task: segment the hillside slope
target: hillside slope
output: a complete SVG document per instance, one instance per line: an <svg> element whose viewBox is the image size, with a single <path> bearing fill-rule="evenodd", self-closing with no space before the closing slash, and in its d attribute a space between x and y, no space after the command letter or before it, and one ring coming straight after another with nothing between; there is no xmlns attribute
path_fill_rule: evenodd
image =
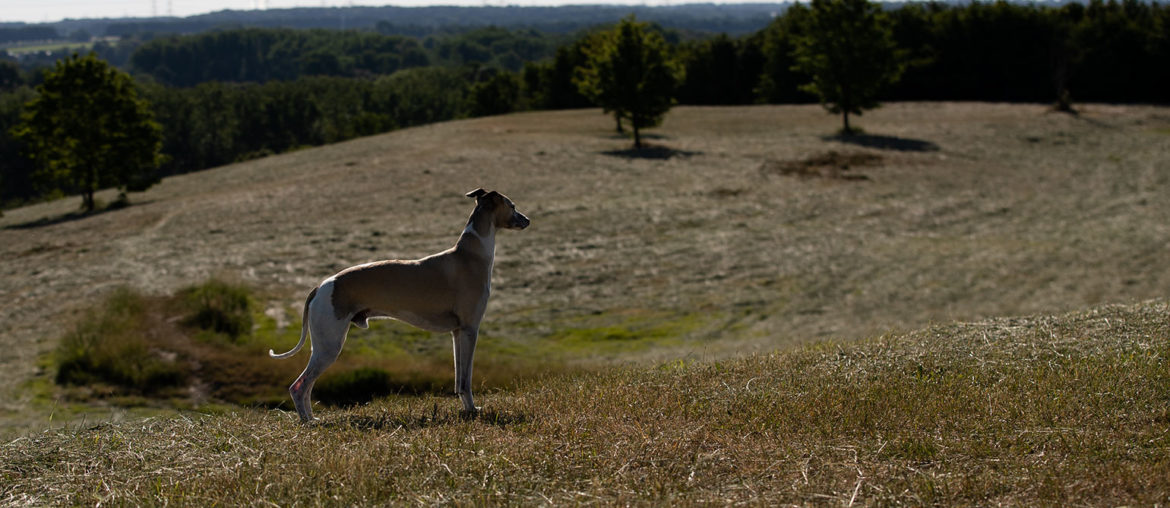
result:
<svg viewBox="0 0 1170 508"><path fill-rule="evenodd" d="M72 317L120 284L160 295L218 274L236 278L269 294L271 315L294 327L307 289L344 266L378 259L420 257L452 245L471 208L463 193L480 186L507 193L534 222L528 230L500 234L493 292L477 357L531 359L556 354L584 364L688 358L714 359L828 338L856 338L938 322L1067 310L1165 297L1170 279L1170 113L1166 108L1088 105L1079 117L1050 113L1041 106L931 103L887 105L857 122L870 134L847 140L831 137L838 120L815 106L674 109L651 141L659 148L631 154L627 141L613 135L611 119L593 110L522 114L438 124L171 178L132 199L135 206L82 219L60 220L78 205L73 198L6 212L0 219L0 372L2 425L11 429L43 425L53 406L36 402L24 382L37 376L37 358L52 347ZM352 332L351 340L377 340L378 330ZM477 370L477 380L492 380L493 372ZM450 339L435 335L437 349Z"/></svg>
<svg viewBox="0 0 1170 508"><path fill-rule="evenodd" d="M1164 300L1051 316L1034 316L953 324L848 343L826 343L720 362L668 363L656 368L613 368L593 375L555 376L486 395L484 415L473 420L459 418L453 398L396 398L349 410L324 411L320 424L306 428L289 412L240 410L218 415L193 415L47 431L0 446L0 502L23 504L239 505L246 504L312 505L429 504L522 505L545 504L661 505L667 503L877 505L1152 505L1170 497L1170 308Z"/></svg>

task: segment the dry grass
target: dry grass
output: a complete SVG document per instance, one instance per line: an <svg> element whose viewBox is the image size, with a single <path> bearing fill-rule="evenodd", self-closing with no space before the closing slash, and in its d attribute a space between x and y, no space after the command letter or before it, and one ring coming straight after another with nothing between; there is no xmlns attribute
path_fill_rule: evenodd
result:
<svg viewBox="0 0 1170 508"><path fill-rule="evenodd" d="M714 360L828 339L847 340L959 320L1071 310L1164 297L1170 282L1170 182L1167 108L1087 105L1078 117L1047 113L1044 106L934 103L889 105L864 117L864 137L831 137L837 119L815 107L676 108L652 141L661 149L647 158L625 151L628 141L612 137L610 119L596 111L533 113L446 123L267 158L167 180L144 194L133 195L130 207L82 219L55 221L77 207L74 199L8 211L0 220L0 384L10 388L0 398L0 434L15 435L45 426L50 414L63 415L37 381L52 374L37 365L75 318L119 285L162 296L217 274L240 280L270 297L259 303L281 325L275 335L295 325L307 289L342 267L374 259L423 256L450 246L471 208L463 193L478 186L504 191L534 220L528 231L500 233L493 295L477 354L477 381L505 387L509 381L479 369L480 361L523 366L567 358L572 368L686 359ZM858 169L866 181L786 176L759 171L767 161L807 161L829 152L866 155L879 163ZM383 326L353 333L337 370L360 368L362 348L375 350L406 331ZM428 361L450 362L447 336L419 335L410 347Z"/></svg>
<svg viewBox="0 0 1170 508"><path fill-rule="evenodd" d="M53 430L0 446L0 501L15 504L339 505L404 504L517 505L570 504L627 505L700 504L937 505L1156 505L1170 497L1170 364L1170 306L1160 301L1060 315L988 320L935 327L845 344L821 343L788 351L718 362L668 362L655 369L618 368L595 374L551 377L491 393L479 419L460 419L450 399L424 398L391 399L348 411L328 411L319 425L303 428L289 412L242 411Z"/></svg>

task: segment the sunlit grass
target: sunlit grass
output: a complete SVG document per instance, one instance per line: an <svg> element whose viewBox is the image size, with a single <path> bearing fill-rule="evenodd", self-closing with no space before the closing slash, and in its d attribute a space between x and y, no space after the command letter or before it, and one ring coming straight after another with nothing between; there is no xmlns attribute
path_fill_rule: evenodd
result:
<svg viewBox="0 0 1170 508"><path fill-rule="evenodd" d="M1170 409L1170 308L1162 301L1048 317L1001 319L941 326L851 343L824 342L790 351L717 362L668 362L656 367L613 368L602 372L544 376L484 394L479 418L462 418L455 400L444 397L392 397L352 409L323 411L321 424L305 428L288 412L237 410L214 416L194 415L56 431L14 441L0 450L0 498L31 503L228 504L261 503L294 504L448 503L471 504L713 504L954 505L1151 505L1170 496Z"/></svg>

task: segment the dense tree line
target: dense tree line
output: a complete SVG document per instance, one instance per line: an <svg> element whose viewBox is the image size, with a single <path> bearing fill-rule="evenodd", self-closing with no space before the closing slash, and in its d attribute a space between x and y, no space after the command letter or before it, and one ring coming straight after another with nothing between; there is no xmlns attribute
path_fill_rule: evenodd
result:
<svg viewBox="0 0 1170 508"><path fill-rule="evenodd" d="M186 37L172 36L153 40L142 45L131 57L131 70L152 76L161 83L179 87L187 87L210 81L229 82L264 82L278 80L293 80L302 76L365 76L387 75L406 68L428 66L429 59L416 39L398 36L386 36L370 32L278 29L243 29L210 32Z"/></svg>
<svg viewBox="0 0 1170 508"><path fill-rule="evenodd" d="M900 83L889 91L885 98L896 100L973 100L1050 102L1066 91L1077 101L1170 103L1170 6L1133 0L1103 2L1094 0L1087 4L1071 3L1054 9L1031 4L975 3L962 7L946 7L936 4L911 4L890 13L896 45L909 53L909 66Z"/></svg>
<svg viewBox="0 0 1170 508"><path fill-rule="evenodd" d="M163 152L171 156L162 168L164 174L182 173L303 147L321 145L372 134L464 116L475 105L466 103L471 77L466 69L434 67L408 69L375 79L357 79L322 76L264 83L235 83L207 82L194 87L178 89L155 85L145 87L145 97L153 103L156 119L165 126Z"/></svg>
<svg viewBox="0 0 1170 508"><path fill-rule="evenodd" d="M0 43L6 43L22 41L32 41L51 40L59 37L58 31L54 27L47 25L23 25L25 26L5 27L0 27Z"/></svg>
<svg viewBox="0 0 1170 508"><path fill-rule="evenodd" d="M165 34L187 34L222 28L226 26L268 28L283 27L301 29L319 28L337 30L378 28L382 33L422 37L442 33L453 27L478 27L495 26L513 29L534 29L548 33L568 34L594 26L612 24L632 13L643 19L682 30L739 35L756 31L768 23L773 13L783 10L783 4L741 4L721 5L696 3L692 4L652 6L608 5L530 6L427 6L423 7L359 6L340 8L301 8L254 11L224 11L183 18L160 18L144 20L90 20L89 31L99 35L128 36L148 33Z"/></svg>
<svg viewBox="0 0 1170 508"><path fill-rule="evenodd" d="M242 159L435 121L529 109L561 109L593 106L594 102L573 79L588 62L590 44L598 30L581 31L570 36L489 27L475 30L436 31L419 38L377 32L274 29L225 30L185 37L142 38L130 46L99 46L98 56L120 57L136 77L164 133L165 174L196 170ZM1002 2L955 5L932 3L887 7L881 17L882 31L893 38L902 78L877 93L876 100L967 100L1053 102L1060 100L1170 103L1170 7L1159 3L1096 0L1053 7ZM685 71L673 95L680 104L813 103L811 66L800 64L800 45L814 21L809 7L797 3L762 30L741 36L690 37L652 24L650 29L662 35L669 57ZM0 202L10 203L38 195L27 179L30 167L10 133L40 76L0 64Z"/></svg>

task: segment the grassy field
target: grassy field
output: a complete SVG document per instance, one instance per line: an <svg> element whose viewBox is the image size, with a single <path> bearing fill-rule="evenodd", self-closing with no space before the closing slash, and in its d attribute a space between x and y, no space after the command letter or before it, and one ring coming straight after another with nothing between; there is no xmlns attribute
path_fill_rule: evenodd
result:
<svg viewBox="0 0 1170 508"><path fill-rule="evenodd" d="M229 500L298 499L293 489L320 480L307 499L420 501L567 501L656 499L830 502L930 501L928 490L944 502L1035 502L1065 498L1112 504L1157 500L1165 462L1146 450L1164 450L1165 407L1165 304L1170 278L1170 109L1156 107L1088 105L1075 117L1028 105L914 103L889 105L861 118L863 137L836 138L837 119L815 106L674 109L650 139L653 149L632 153L607 117L594 110L518 114L426 126L176 177L130 199L134 206L81 218L74 198L4 212L0 224L0 379L0 435L19 439L3 449L8 501L126 499L143 503L179 499L187 476L205 478L188 492ZM142 297L159 327L186 319L163 301L213 277L240 282L254 295L252 353L233 355L290 381L307 357L268 364L263 351L293 346L306 291L342 267L378 259L419 257L451 246L471 209L463 193L480 186L509 194L534 225L499 236L493 292L476 357L477 400L490 410L484 419L461 422L443 389L350 410L322 407L326 426L300 430L286 413L238 410L198 386L175 405L73 393L54 384L57 346L125 288ZM449 386L449 337L386 322L353 333L333 373L391 365ZM1115 411L1126 400L1154 402L1093 421L1075 420L1106 399ZM1019 348L1048 353L1037 340L1062 336L1043 361ZM382 492L379 486L412 463L420 468ZM173 417L176 406L231 415ZM324 441L334 446L316 458L296 459ZM696 478L679 485L676 473L697 466ZM479 450L464 470L451 458ZM101 484L67 480L88 470ZM124 455L93 453L116 441ZM373 449L382 466L355 456ZM1077 443L1096 432L1091 449Z"/></svg>
<svg viewBox="0 0 1170 508"><path fill-rule="evenodd" d="M451 398L391 398L346 411L327 411L320 424L305 428L288 412L241 410L61 429L21 438L0 447L0 501L14 504L215 505L354 505L389 504L530 505L559 504L637 505L690 504L935 505L1158 505L1170 498L1170 320L1166 301L1100 308L1064 315L982 320L845 343L818 343L781 352L715 362L667 362L655 368L611 368L595 374L546 377L488 394L481 418L461 419Z"/></svg>

